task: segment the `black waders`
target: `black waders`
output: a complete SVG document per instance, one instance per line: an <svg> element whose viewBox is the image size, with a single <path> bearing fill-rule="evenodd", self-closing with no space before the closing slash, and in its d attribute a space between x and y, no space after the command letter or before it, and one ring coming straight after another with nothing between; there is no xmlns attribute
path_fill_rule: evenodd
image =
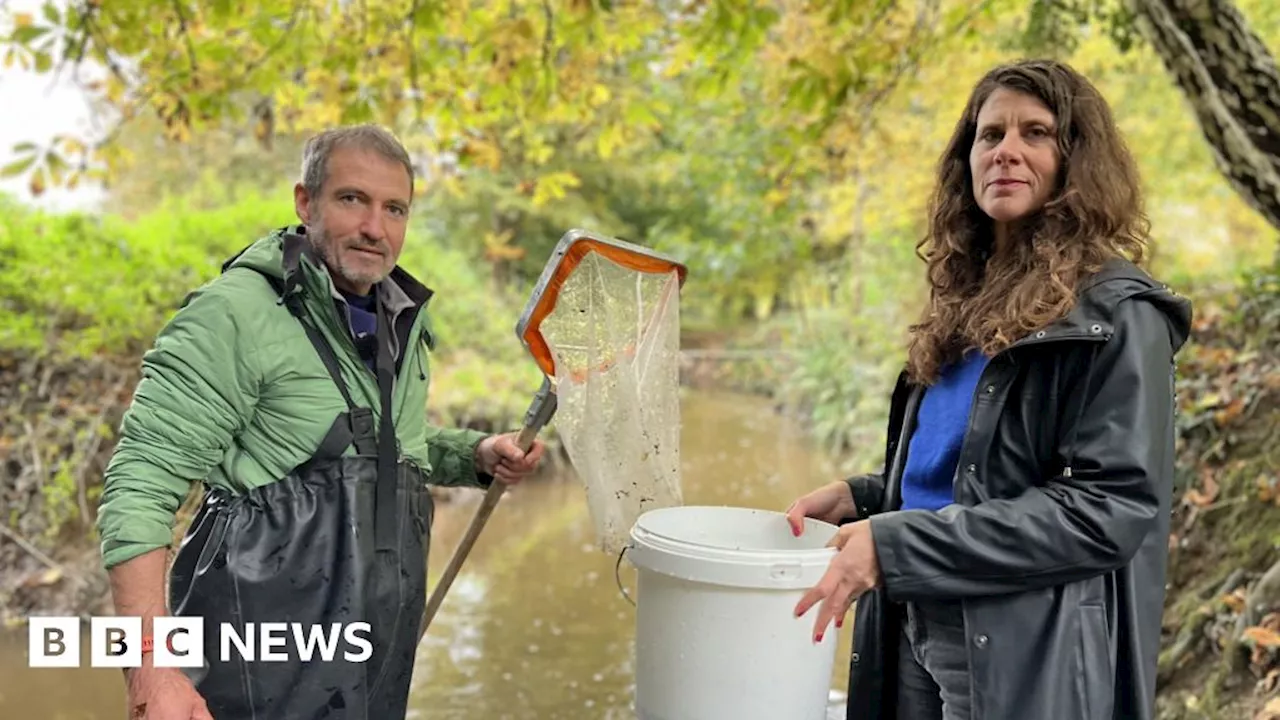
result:
<svg viewBox="0 0 1280 720"><path fill-rule="evenodd" d="M420 468L399 459L390 411L395 364L391 357L389 319L380 299L378 305L376 372L382 407L380 430L375 436L372 410L356 406L340 375L337 357L298 305L286 297L347 403L348 411L339 415L313 457L279 481L236 497L216 488L209 491L180 548L171 571L170 606L175 615L203 617L205 669L193 680L216 720L399 720L404 718L426 588L425 568L433 504ZM331 661L324 660L316 648L310 660L300 660L293 623L304 636L316 631L337 646ZM271 650L289 656L282 662L262 662L262 623L286 623ZM373 654L362 661L348 661L344 656L366 654L366 647L351 643L339 633L355 622L369 623L370 631L357 634L371 645ZM222 641L224 623L253 645L254 663L242 660L238 646ZM353 443L357 455L342 457Z"/></svg>

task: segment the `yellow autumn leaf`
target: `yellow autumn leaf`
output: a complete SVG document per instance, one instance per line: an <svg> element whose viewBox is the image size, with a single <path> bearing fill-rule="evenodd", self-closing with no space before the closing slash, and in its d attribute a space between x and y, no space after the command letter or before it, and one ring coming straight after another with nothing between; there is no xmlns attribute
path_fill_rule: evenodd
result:
<svg viewBox="0 0 1280 720"><path fill-rule="evenodd" d="M778 207L785 203L789 197L788 191L784 188L779 187L775 187L767 191L764 198L765 203L771 207Z"/></svg>
<svg viewBox="0 0 1280 720"><path fill-rule="evenodd" d="M526 157L530 163L537 165L542 165L551 159L555 152L555 148L551 145L541 140L537 140L532 143L526 152Z"/></svg>
<svg viewBox="0 0 1280 720"><path fill-rule="evenodd" d="M567 188L578 187L581 181L572 172L555 172L541 177L537 180L532 201L535 207L539 207L554 199L559 199L565 196Z"/></svg>
<svg viewBox="0 0 1280 720"><path fill-rule="evenodd" d="M624 144L625 135L625 131L620 125L610 124L601 130L597 138L597 151L601 158L608 159L612 157L617 149Z"/></svg>

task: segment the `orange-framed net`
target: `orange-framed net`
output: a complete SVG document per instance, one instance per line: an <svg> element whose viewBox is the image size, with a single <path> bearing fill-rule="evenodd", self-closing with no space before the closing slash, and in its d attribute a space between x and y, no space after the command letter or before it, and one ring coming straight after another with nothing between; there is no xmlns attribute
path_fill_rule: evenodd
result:
<svg viewBox="0 0 1280 720"><path fill-rule="evenodd" d="M686 266L672 260L647 252L640 248L631 249L616 241L606 241L591 237L580 237L573 240L547 279L529 316L521 338L544 373L551 378L555 376L555 359L541 331L541 323L555 308L564 284L584 260L595 254L616 264L620 269L634 273L638 276L645 275L657 277L675 273L679 285L683 285L687 274Z"/></svg>
<svg viewBox="0 0 1280 720"><path fill-rule="evenodd" d="M680 458L679 357L680 291L687 273L683 265L646 249L609 239L579 237L568 240L562 256L547 270L520 333L531 354L554 384L558 402L554 425L573 466L583 483L601 551L616 553L626 544L633 523L644 511L681 504Z"/></svg>

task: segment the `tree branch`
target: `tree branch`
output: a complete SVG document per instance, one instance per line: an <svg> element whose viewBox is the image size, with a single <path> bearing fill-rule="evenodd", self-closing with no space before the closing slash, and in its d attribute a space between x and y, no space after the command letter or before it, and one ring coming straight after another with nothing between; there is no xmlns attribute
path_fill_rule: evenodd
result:
<svg viewBox="0 0 1280 720"><path fill-rule="evenodd" d="M551 6L549 0L543 0L542 5L546 23L546 30L544 36L542 51L542 64L546 67L550 61L550 56L554 43L554 14Z"/></svg>
<svg viewBox="0 0 1280 720"><path fill-rule="evenodd" d="M179 30L185 43L186 50L191 71L192 82L197 82L199 73L195 50L190 34L189 27L186 15L182 6L183 0L172 0L172 4L178 19L179 25Z"/></svg>
<svg viewBox="0 0 1280 720"><path fill-rule="evenodd" d="M73 68L77 70L86 53L89 39L87 28L89 15L97 8L91 5L77 13L77 28L72 30L68 37L76 43L76 48L74 52L64 54L54 74L54 82L57 82L69 62Z"/></svg>
<svg viewBox="0 0 1280 720"><path fill-rule="evenodd" d="M251 74L260 67L283 46L285 42L294 30L301 16L304 3L295 1L290 18L281 32L279 37L257 57L247 63L242 73L241 82L246 81Z"/></svg>
<svg viewBox="0 0 1280 720"><path fill-rule="evenodd" d="M0 524L0 534L7 538L34 558L49 568L57 571L62 572L63 568L55 561L41 551L33 544L3 524Z"/></svg>
<svg viewBox="0 0 1280 720"><path fill-rule="evenodd" d="M1274 59L1229 0L1130 0L1141 31L1156 51L1191 105L1220 170L1243 199L1275 227L1280 229L1280 76Z"/></svg>

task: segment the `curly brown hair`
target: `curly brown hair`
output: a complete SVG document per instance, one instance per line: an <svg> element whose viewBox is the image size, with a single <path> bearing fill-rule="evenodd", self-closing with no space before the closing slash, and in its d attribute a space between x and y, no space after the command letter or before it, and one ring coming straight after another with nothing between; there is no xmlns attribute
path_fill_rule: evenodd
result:
<svg viewBox="0 0 1280 720"><path fill-rule="evenodd" d="M1029 333L1065 316L1075 304L1077 285L1113 257L1125 257L1139 265L1144 261L1149 222L1143 211L1137 168L1101 94L1087 79L1065 64L1049 60L1028 60L996 67L977 82L937 168L937 179L929 210L929 230L917 247L917 255L926 262L930 298L919 322L911 326L907 370L914 381L931 385L944 367L975 347L990 357ZM1055 189L1044 207L1025 223L1007 252L994 253L993 222L975 201L968 153L974 143L979 110L999 87L1030 95L1044 103L1056 118L1060 168Z"/></svg>

